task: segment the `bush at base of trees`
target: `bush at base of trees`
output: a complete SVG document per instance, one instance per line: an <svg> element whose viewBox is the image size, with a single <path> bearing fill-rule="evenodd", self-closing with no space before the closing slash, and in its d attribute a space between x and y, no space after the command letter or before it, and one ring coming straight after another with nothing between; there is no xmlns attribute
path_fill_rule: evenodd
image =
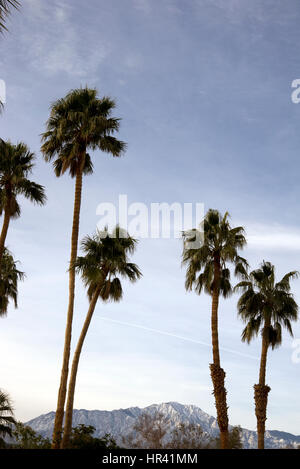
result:
<svg viewBox="0 0 300 469"><path fill-rule="evenodd" d="M106 434L100 438L92 437L96 429L92 426L86 426L82 424L72 429L70 440L69 449L83 449L87 450L110 449L119 449L115 441L110 434Z"/></svg>
<svg viewBox="0 0 300 469"><path fill-rule="evenodd" d="M69 449L97 450L100 449L116 449L118 448L115 441L109 433L100 438L97 438L93 436L96 429L92 426L87 426L82 424L72 429L70 441ZM14 440L14 443L7 443L3 442L2 448L13 449L51 449L51 440L43 437L30 427L18 422L15 426L12 436Z"/></svg>
<svg viewBox="0 0 300 469"><path fill-rule="evenodd" d="M228 449L243 449L242 439L241 441L242 430L240 426L235 426L229 431L228 440ZM220 439L219 437L215 439L215 444L213 447L217 449L221 449L221 444Z"/></svg>

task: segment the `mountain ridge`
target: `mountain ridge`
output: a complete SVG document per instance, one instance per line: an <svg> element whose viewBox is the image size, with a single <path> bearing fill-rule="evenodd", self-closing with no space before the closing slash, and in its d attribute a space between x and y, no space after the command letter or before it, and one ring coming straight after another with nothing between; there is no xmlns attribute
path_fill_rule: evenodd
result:
<svg viewBox="0 0 300 469"><path fill-rule="evenodd" d="M95 436L100 437L109 432L116 440L120 445L122 436L128 435L131 431L135 420L141 413L146 412L152 414L156 412L160 412L169 417L171 424L170 428L171 430L181 423L190 423L199 424L204 432L208 433L211 437L216 437L219 432L216 418L208 414L196 405L190 404L181 404L177 402L170 401L165 403L148 405L146 408L134 407L115 409L111 411L94 409L95 410L78 409L74 409L73 414L73 427L81 424L92 425L96 428L95 432ZM276 430L267 430L265 436L265 444L266 448L283 448L288 446L296 448L300 445L300 435L294 435L290 433ZM37 432L45 437L51 437L52 434L55 412L51 411L25 423L30 426ZM256 448L257 440L257 436L255 431L242 428L242 441L244 448Z"/></svg>

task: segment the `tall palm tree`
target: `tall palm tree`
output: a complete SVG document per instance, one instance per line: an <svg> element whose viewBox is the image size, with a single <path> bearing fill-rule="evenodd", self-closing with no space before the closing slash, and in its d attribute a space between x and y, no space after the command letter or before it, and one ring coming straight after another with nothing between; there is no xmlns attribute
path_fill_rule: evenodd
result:
<svg viewBox="0 0 300 469"><path fill-rule="evenodd" d="M6 28L5 23L7 17L10 13L12 7L16 9L20 8L20 2L16 0L0 0L0 33L1 33L8 29Z"/></svg>
<svg viewBox="0 0 300 469"><path fill-rule="evenodd" d="M248 343L261 332L262 340L262 344L259 377L259 383L254 386L255 410L257 421L258 449L264 449L265 422L267 418L267 406L268 394L271 388L265 383L266 379L266 373L267 355L269 347L273 349L281 344L282 338L282 326L286 328L289 333L293 336L291 322L297 320L298 314L298 307L290 291L290 280L297 277L298 273L294 271L288 273L277 283L275 283L275 267L269 262L263 262L258 270L253 270L249 275L245 275L245 279L236 285L235 290L241 289L243 292L238 302L238 312L246 326L242 333L242 340Z"/></svg>
<svg viewBox="0 0 300 469"><path fill-rule="evenodd" d="M234 265L236 275L244 273L247 266L246 260L239 256L238 251L243 248L246 243L244 235L244 229L240 227L231 228L228 219L228 212L223 216L216 210L210 209L204 218L199 230L194 229L184 233L183 265L187 266L185 287L188 291L194 289L199 296L203 290L212 297L211 325L213 362L210 366L210 370L214 391L215 402L217 413L217 419L220 431L221 447L225 450L228 446L228 418L225 383L225 373L220 364L218 329L218 308L220 295L226 298L231 294L230 271L228 267L229 262Z"/></svg>
<svg viewBox="0 0 300 469"><path fill-rule="evenodd" d="M28 179L28 176L32 173L35 157L24 143L19 143L15 145L9 142L0 141L0 215L4 214L3 223L0 238L0 271L9 224L11 219L19 217L21 212L20 206L18 202L18 196L22 195L29 200L34 203L41 205L45 203L46 199L44 187Z"/></svg>
<svg viewBox="0 0 300 469"><path fill-rule="evenodd" d="M0 317L6 315L10 299L14 304L16 309L18 305L18 281L23 280L25 275L24 272L19 271L11 253L5 248L2 260L2 266L0 274Z"/></svg>
<svg viewBox="0 0 300 469"><path fill-rule="evenodd" d="M0 437L3 438L7 436L12 436L12 426L17 423L16 422L14 418L14 411L10 398L8 394L1 390L0 391Z"/></svg>
<svg viewBox="0 0 300 469"><path fill-rule="evenodd" d="M133 253L136 245L136 240L124 233L120 234L120 228L117 227L110 236L107 229L103 232L98 232L92 237L87 236L82 243L82 247L85 257L78 257L75 264L77 272L81 274L84 283L87 289L87 293L90 304L84 324L75 350L68 388L68 392L62 448L67 448L72 428L72 419L75 388L78 366L83 344L99 297L104 302L111 300L117 302L121 300L123 292L120 277L128 279L133 283L141 277L141 273L138 267L134 264L129 262L128 255Z"/></svg>
<svg viewBox="0 0 300 469"><path fill-rule="evenodd" d="M119 157L125 149L125 143L117 139L114 135L119 129L120 119L111 117L111 113L115 106L115 102L107 97L99 98L95 89L82 88L74 90L67 94L65 98L60 99L51 106L51 113L47 125L47 130L42 137L43 144L41 149L47 162L53 160L54 171L58 178L68 171L71 177L75 179L75 189L71 243L69 278L69 296L62 367L53 434L53 448L58 449L60 445L68 376L75 291L75 273L74 264L77 257L79 224L82 187L82 176L93 173L93 166L88 150L94 150L99 149L110 154L115 157Z"/></svg>

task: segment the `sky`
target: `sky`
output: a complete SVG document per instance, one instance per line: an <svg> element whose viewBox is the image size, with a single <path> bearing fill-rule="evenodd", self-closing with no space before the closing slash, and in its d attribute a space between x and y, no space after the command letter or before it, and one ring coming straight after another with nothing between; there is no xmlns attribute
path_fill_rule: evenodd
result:
<svg viewBox="0 0 300 469"><path fill-rule="evenodd" d="M51 103L73 89L82 86L97 87L100 96L111 96L118 103L113 115L122 119L119 135L129 146L122 158L114 158L99 151L93 152L94 174L84 178L80 231L80 239L95 231L100 216L95 213L100 202L117 203L119 194L127 194L128 203L140 202L149 206L153 202L204 203L205 210L212 208L230 212L232 225L244 225L249 243L243 253L253 269L263 260L274 262L278 278L291 270L300 270L300 221L299 190L300 106L291 101L291 82L300 77L299 42L300 6L298 0L184 0L90 0L83 6L80 0L22 0L22 9L12 14L8 22L9 32L0 38L0 79L5 80L7 93L4 113L0 117L1 138L15 142L24 141L37 156L36 165L32 178L46 188L47 205L41 208L21 199L22 216L11 223L6 243L27 275L19 289L19 308L10 308L0 325L1 387L11 394L17 419L24 421L55 410L60 373L67 305L68 267L74 190L74 181L67 175L56 179L51 164L44 162L40 149L40 135L44 131ZM134 285L124 284L124 300L117 304L98 303L82 354L77 381L75 408L107 410L172 401L196 405L213 416L215 411L208 365L211 361L210 313L211 301L208 296L184 292L185 271L181 266L182 243L180 239L141 239L132 260L139 265L144 277ZM221 302L219 332L222 365L226 372L230 423L255 430L253 386L258 381L260 338L248 346L240 341L243 324L237 316L237 294ZM267 428L300 434L299 380L300 364L292 360L293 340L285 334L282 346L268 356L267 382L270 386ZM88 306L84 289L78 277L72 345L76 344ZM292 290L299 303L300 279L293 281ZM294 339L300 338L300 323L294 325Z"/></svg>

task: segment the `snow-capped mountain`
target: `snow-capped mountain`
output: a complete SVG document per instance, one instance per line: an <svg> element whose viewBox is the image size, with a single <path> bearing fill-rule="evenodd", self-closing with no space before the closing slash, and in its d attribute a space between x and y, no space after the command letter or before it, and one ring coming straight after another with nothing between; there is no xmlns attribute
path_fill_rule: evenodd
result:
<svg viewBox="0 0 300 469"><path fill-rule="evenodd" d="M190 423L199 424L203 431L214 437L218 435L218 427L216 419L203 411L199 407L192 405L185 405L175 402L168 402L170 403L154 404L145 408L134 407L110 411L94 410L74 410L73 417L73 427L81 424L94 426L96 430L94 435L99 437L109 432L120 444L122 434L126 435L131 432L135 420L141 413L146 412L153 414L156 412L162 413L170 418L171 425L171 429L182 423ZM277 431L266 431L265 438L265 444L266 448L283 448L287 446L296 448L300 443L300 436L296 436L289 433ZM55 413L51 412L40 416L26 423L44 437L51 437L52 433ZM242 430L242 439L244 448L255 448L257 444L257 437L256 432L245 429Z"/></svg>

